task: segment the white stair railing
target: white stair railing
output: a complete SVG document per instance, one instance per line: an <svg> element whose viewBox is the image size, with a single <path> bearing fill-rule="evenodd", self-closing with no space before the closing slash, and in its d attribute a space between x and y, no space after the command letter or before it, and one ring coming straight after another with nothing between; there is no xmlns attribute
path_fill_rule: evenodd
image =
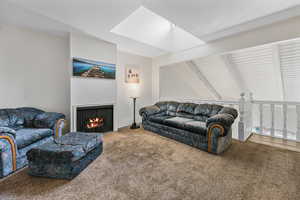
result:
<svg viewBox="0 0 300 200"><path fill-rule="evenodd" d="M252 100L252 104L259 107L259 113L256 117L256 122L258 116L259 121L259 125L253 126L253 132L257 134L269 136L276 138L279 138L287 140L300 141L300 102L276 101L266 101ZM265 109L270 109L270 115L264 110ZM270 125L267 124L270 123Z"/></svg>

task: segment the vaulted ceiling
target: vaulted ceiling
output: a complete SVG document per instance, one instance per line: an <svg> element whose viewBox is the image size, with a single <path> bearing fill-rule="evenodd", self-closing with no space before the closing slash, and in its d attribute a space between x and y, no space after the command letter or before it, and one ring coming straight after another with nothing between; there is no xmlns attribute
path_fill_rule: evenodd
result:
<svg viewBox="0 0 300 200"><path fill-rule="evenodd" d="M5 23L12 23L54 32L68 32L78 30L94 36L117 44L119 49L146 56L153 57L168 53L168 51L112 33L111 30L141 6L142 6L163 17L188 32L202 40L207 42L269 24L295 16L300 15L300 0L253 0L249 1L233 0L220 1L220 0L146 0L41 0L1 0L0 5L0 22Z"/></svg>
<svg viewBox="0 0 300 200"><path fill-rule="evenodd" d="M241 92L252 92L256 100L296 101L300 102L300 93L298 92L300 84L300 39L294 39L292 40L279 42L250 48L219 55L210 56L189 61L162 67L160 75L160 96L167 99L178 98L219 99L227 100L232 99L238 100Z"/></svg>

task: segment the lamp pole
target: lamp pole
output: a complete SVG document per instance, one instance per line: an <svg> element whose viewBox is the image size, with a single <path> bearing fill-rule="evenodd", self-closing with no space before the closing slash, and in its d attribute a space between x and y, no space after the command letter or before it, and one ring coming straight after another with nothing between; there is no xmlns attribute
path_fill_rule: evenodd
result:
<svg viewBox="0 0 300 200"><path fill-rule="evenodd" d="M133 99L133 108L134 106L133 111L133 115L134 119L133 117L133 122L131 126L130 125L130 129L136 129L140 128L140 126L136 124L136 120L135 116L136 112L136 100L137 98L136 97L132 97Z"/></svg>

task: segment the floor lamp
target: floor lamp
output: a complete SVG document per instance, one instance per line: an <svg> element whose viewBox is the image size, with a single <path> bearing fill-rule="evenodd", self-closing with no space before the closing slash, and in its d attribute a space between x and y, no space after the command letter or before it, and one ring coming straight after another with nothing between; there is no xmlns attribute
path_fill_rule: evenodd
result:
<svg viewBox="0 0 300 200"><path fill-rule="evenodd" d="M140 128L140 126L136 124L136 116L135 118L136 110L136 99L139 97L131 97L133 100L133 122L131 126L130 125L130 129L136 129Z"/></svg>
<svg viewBox="0 0 300 200"><path fill-rule="evenodd" d="M130 95L129 95L133 100L133 122L131 126L130 125L130 129L137 129L141 127L136 123L136 101L139 96L139 85L140 79L138 71L130 68L126 69L127 72L126 79L127 82L131 84L127 85L129 86L129 91Z"/></svg>

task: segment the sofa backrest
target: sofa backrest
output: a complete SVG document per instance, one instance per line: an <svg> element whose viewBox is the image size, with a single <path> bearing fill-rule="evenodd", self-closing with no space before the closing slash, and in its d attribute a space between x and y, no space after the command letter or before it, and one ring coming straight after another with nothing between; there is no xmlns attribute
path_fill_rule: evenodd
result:
<svg viewBox="0 0 300 200"><path fill-rule="evenodd" d="M195 116L194 111L197 106L197 104L191 103L180 103L180 105L178 107L176 116L183 117L187 118L194 119Z"/></svg>
<svg viewBox="0 0 300 200"><path fill-rule="evenodd" d="M223 107L224 106L213 104L199 104L195 109L194 114L197 115L203 116L210 117L219 113L219 112Z"/></svg>
<svg viewBox="0 0 300 200"><path fill-rule="evenodd" d="M38 114L44 113L44 111L35 108L27 107L21 107L23 108L9 109L0 109L0 128L1 126L6 127L33 127L33 121Z"/></svg>
<svg viewBox="0 0 300 200"><path fill-rule="evenodd" d="M203 104L187 103L183 103L172 101L162 101L154 104L160 108L161 112L165 112L165 114L172 116L176 116L188 118L193 119L200 121L206 121L207 119L208 118L217 114L225 113L230 114L235 118L236 118L238 114L236 110L234 108L226 107L220 105L214 104Z"/></svg>
<svg viewBox="0 0 300 200"><path fill-rule="evenodd" d="M9 117L6 110L4 109L0 109L0 127L5 127L9 126L10 122Z"/></svg>

